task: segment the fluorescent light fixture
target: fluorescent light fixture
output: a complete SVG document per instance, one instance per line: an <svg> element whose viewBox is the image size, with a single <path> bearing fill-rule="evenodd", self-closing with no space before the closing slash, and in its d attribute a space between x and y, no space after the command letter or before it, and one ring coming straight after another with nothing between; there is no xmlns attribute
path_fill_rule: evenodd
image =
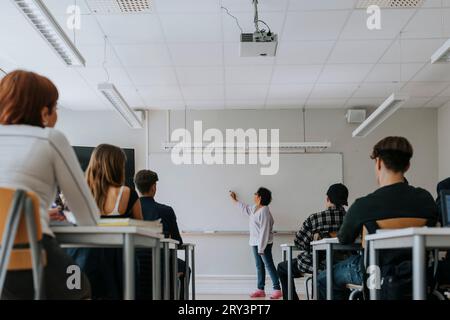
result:
<svg viewBox="0 0 450 320"><path fill-rule="evenodd" d="M404 96L400 96L395 94L393 94L385 100L356 130L353 131L353 137L365 137L369 134L382 123L393 114L396 110L400 108L401 106L408 98Z"/></svg>
<svg viewBox="0 0 450 320"><path fill-rule="evenodd" d="M102 83L98 85L98 89L105 97L111 104L114 108L126 122L131 128L138 129L143 129L143 117L141 112L137 112L132 109L125 100L113 84L109 83Z"/></svg>
<svg viewBox="0 0 450 320"><path fill-rule="evenodd" d="M219 143L211 145L212 143L204 142L202 143L194 143L186 145L183 149L190 149L195 152L202 151L206 147L211 148L222 148L226 151L227 150L234 150L243 152L247 152L256 151L260 148L278 148L282 151L291 151L312 149L316 149L322 151L326 149L331 147L331 142L304 142L282 143L273 146L269 143L256 145L241 144L237 143L236 145L232 144L221 144ZM170 142L162 143L162 150L169 151L176 147L180 146L179 143Z"/></svg>
<svg viewBox="0 0 450 320"><path fill-rule="evenodd" d="M85 66L85 60L81 54L65 33L58 23L41 0L12 0L28 20L56 53L64 62L68 66Z"/></svg>
<svg viewBox="0 0 450 320"><path fill-rule="evenodd" d="M449 39L433 54L431 58L431 62L432 64L437 63L450 63L450 39Z"/></svg>

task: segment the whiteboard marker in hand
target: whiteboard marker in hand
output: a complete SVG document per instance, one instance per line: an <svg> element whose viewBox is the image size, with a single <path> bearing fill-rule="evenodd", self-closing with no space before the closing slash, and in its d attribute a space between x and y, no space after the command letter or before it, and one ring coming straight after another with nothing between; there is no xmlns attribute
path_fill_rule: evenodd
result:
<svg viewBox="0 0 450 320"><path fill-rule="evenodd" d="M231 199L235 202L238 202L236 193L232 191L229 191Z"/></svg>

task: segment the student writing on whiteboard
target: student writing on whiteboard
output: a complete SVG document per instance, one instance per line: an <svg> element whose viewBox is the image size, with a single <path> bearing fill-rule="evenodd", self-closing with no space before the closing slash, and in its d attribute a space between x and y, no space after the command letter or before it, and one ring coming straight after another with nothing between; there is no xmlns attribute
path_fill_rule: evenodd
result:
<svg viewBox="0 0 450 320"><path fill-rule="evenodd" d="M282 297L282 293L278 276L273 260L272 254L273 236L273 228L274 220L268 206L272 199L271 191L262 187L254 194L254 205L248 205L239 201L235 192L230 191L231 198L236 204L241 211L249 217L249 224L250 236L249 243L251 247L255 258L257 273L257 290L249 296L253 298L265 297L265 268L268 271L272 281L274 290L270 299L278 299Z"/></svg>

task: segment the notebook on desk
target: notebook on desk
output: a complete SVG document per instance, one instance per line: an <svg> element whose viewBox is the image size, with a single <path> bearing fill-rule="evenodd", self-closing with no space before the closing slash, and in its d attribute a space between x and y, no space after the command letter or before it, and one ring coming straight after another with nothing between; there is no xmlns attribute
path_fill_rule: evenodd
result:
<svg viewBox="0 0 450 320"><path fill-rule="evenodd" d="M142 227L154 230L155 232L162 233L162 224L161 224L160 220L154 221L148 221L138 220L127 218L113 218L115 219L107 218L101 218L98 222L99 227L100 226L127 226Z"/></svg>

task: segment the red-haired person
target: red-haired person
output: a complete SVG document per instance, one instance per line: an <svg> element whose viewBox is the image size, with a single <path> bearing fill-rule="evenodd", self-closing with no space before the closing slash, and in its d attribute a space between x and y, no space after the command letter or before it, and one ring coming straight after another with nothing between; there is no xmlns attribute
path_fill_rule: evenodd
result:
<svg viewBox="0 0 450 320"><path fill-rule="evenodd" d="M49 226L49 209L56 196L58 185L66 197L67 201L79 224L94 223L99 213L96 203L86 182L75 153L65 136L54 128L57 121L57 103L59 95L57 88L50 80L35 73L20 70L9 73L0 82L0 187L24 190L34 192L40 199L41 224L44 235L42 241L47 258L43 281L44 297L48 299L90 299L90 285L86 277L82 274L81 279L81 288L72 290L67 287L67 268L75 263L60 247ZM34 292L31 271L10 271L7 275L2 299L32 299Z"/></svg>

